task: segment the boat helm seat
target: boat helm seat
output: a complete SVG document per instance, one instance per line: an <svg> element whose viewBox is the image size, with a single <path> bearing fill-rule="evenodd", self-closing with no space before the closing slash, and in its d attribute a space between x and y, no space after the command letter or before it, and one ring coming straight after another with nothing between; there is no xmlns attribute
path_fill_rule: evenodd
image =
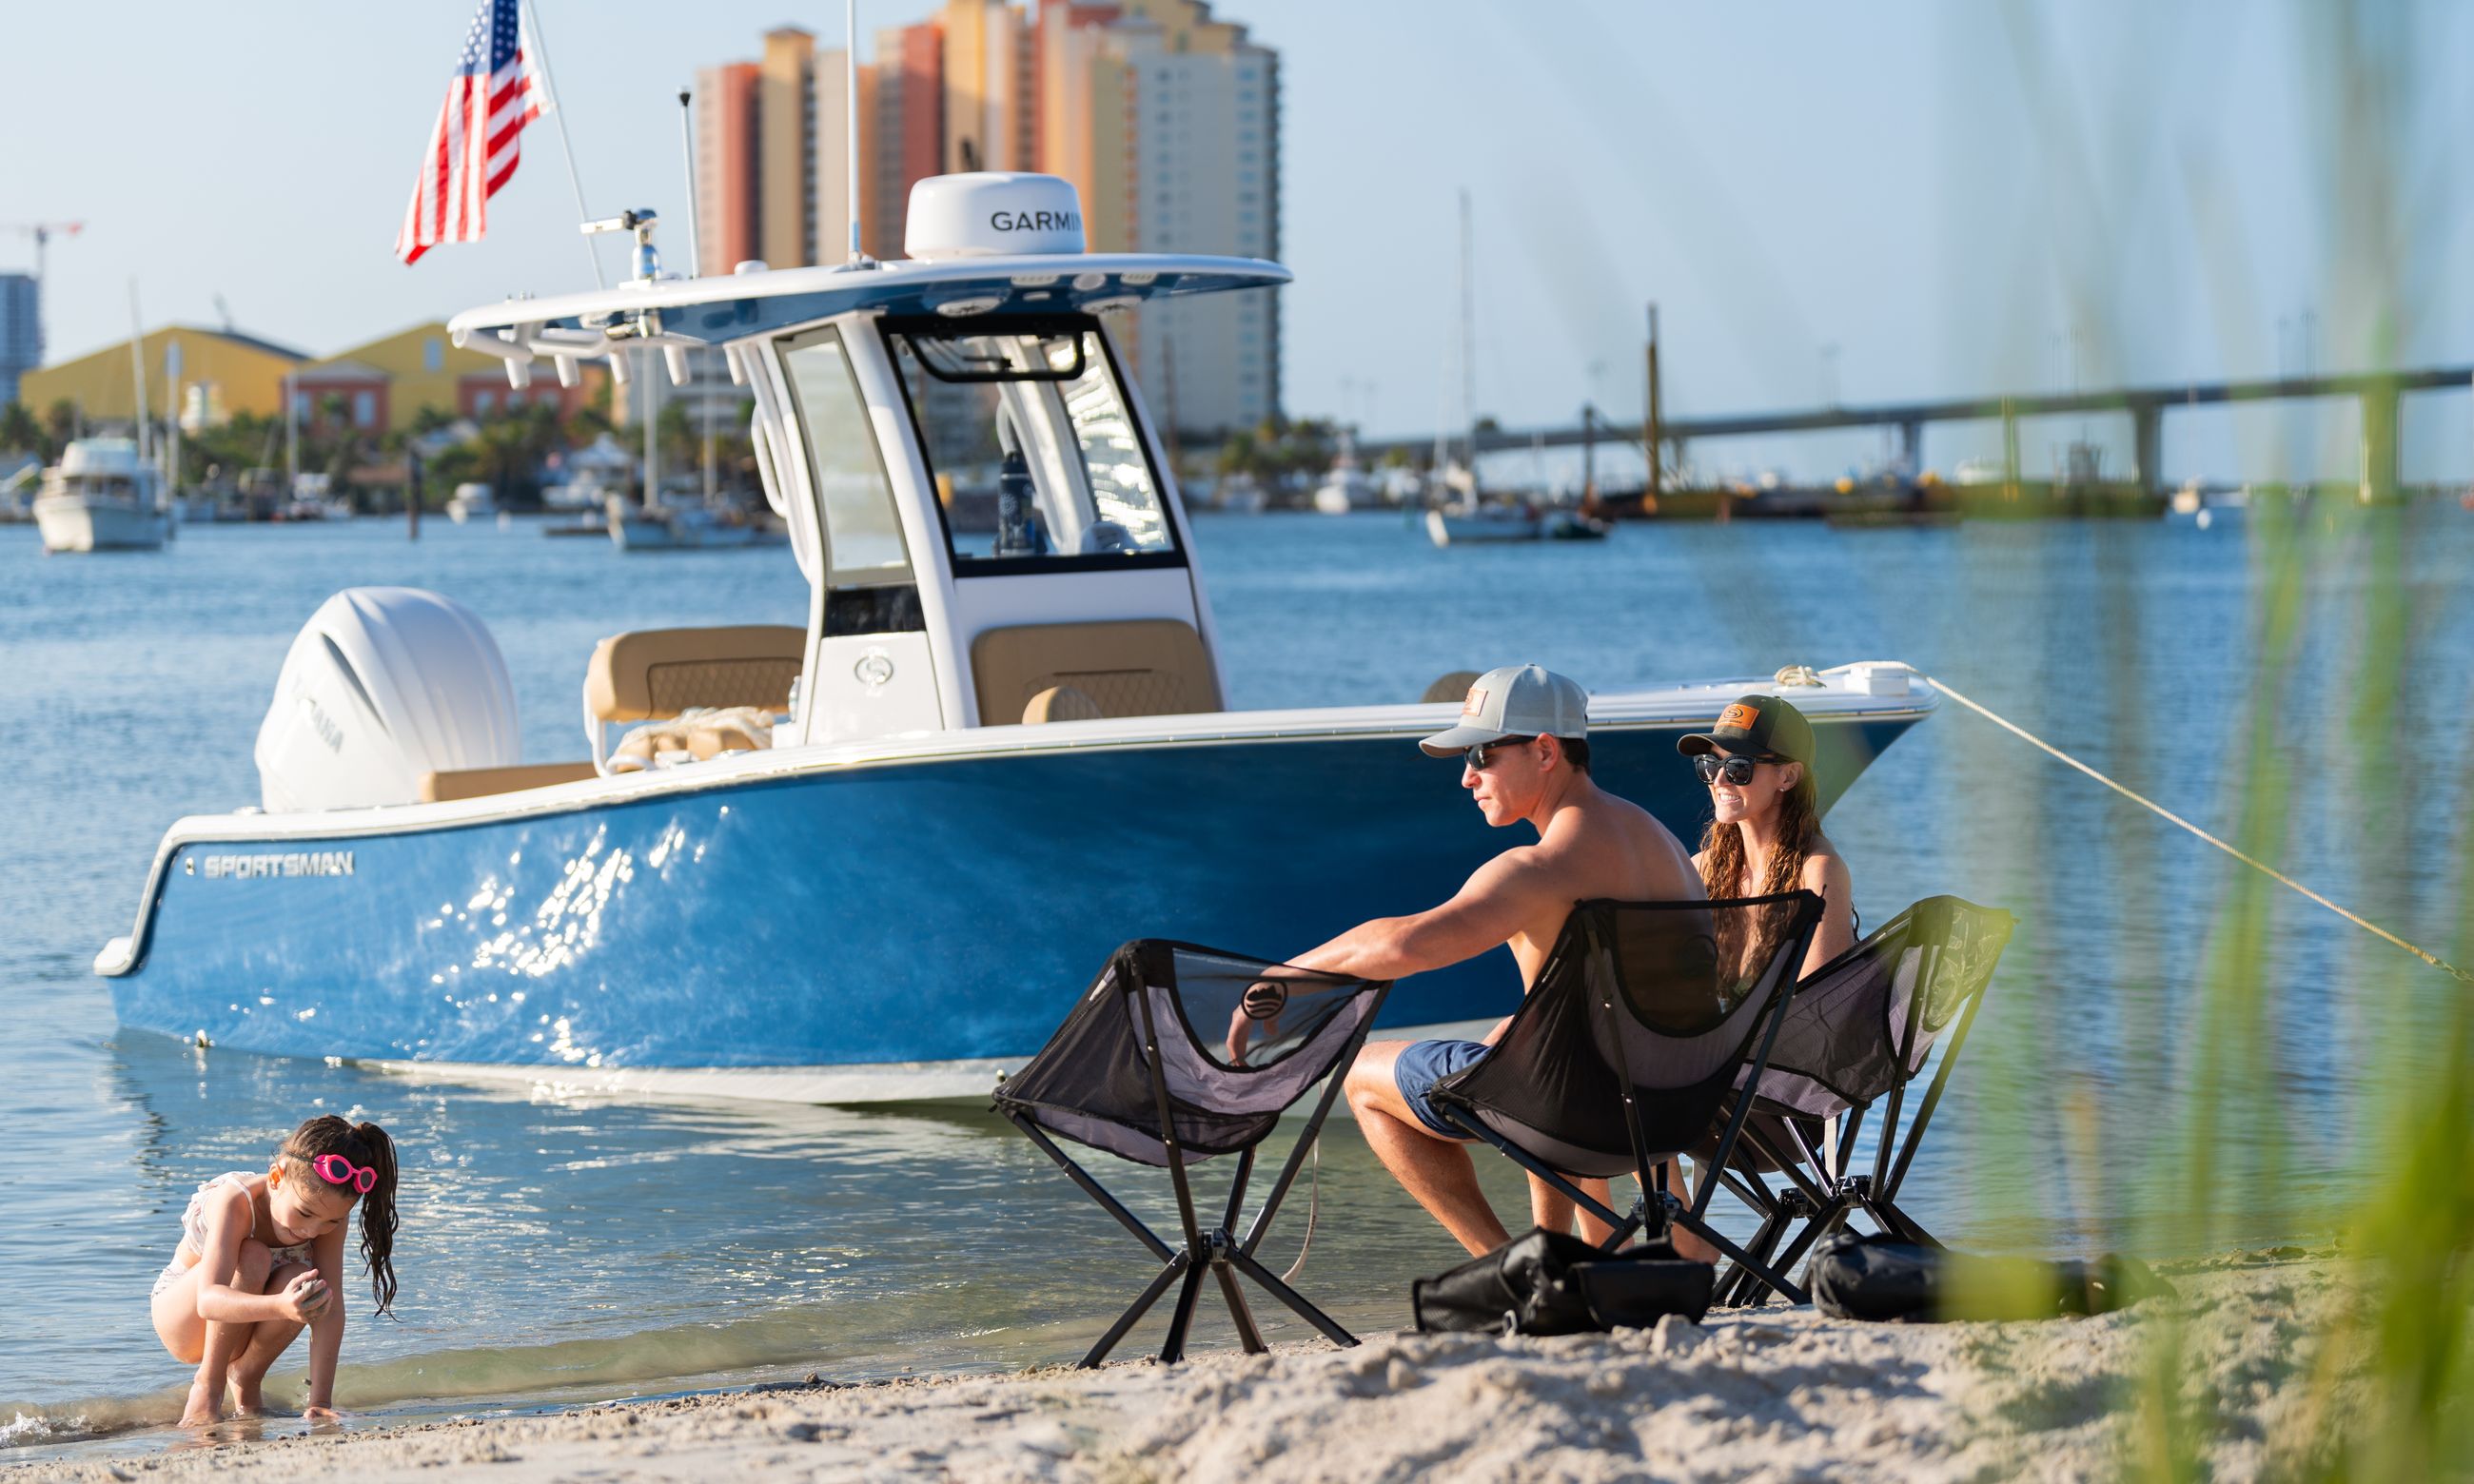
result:
<svg viewBox="0 0 2474 1484"><path fill-rule="evenodd" d="M1104 718L1207 713L1222 709L1220 687L1210 657L1193 626L1172 618L1010 626L982 632L972 643L971 658L980 719L984 726L1031 719L1026 710L1043 692L1061 687L1081 692ZM1049 720L1072 719L1050 708Z"/></svg>
<svg viewBox="0 0 2474 1484"><path fill-rule="evenodd" d="M583 693L585 719L595 767L607 772L606 727L613 723L647 721L676 717L692 708L752 707L773 715L788 711L792 688L805 664L805 630L788 625L746 625L706 628L637 631L605 637L597 644L590 661Z"/></svg>

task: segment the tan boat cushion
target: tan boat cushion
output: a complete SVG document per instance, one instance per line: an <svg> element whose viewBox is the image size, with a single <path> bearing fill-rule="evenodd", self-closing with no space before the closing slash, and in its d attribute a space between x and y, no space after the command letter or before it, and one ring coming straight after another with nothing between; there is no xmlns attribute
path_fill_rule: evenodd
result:
<svg viewBox="0 0 2474 1484"><path fill-rule="evenodd" d="M674 716L691 707L752 706L777 713L788 710L790 689L804 663L805 631L793 626L753 625L713 628L642 631L604 637L595 648L588 670L587 705L602 722L637 721Z"/></svg>
<svg viewBox="0 0 2474 1484"><path fill-rule="evenodd" d="M1026 705L1021 720L1026 724L1100 719L1104 714L1096 702L1079 688L1069 685L1058 685L1040 691Z"/></svg>
<svg viewBox="0 0 2474 1484"><path fill-rule="evenodd" d="M1106 718L1212 712L1221 708L1220 690L1210 658L1193 626L1172 618L1019 626L984 631L972 643L972 663L982 723L1000 724L1023 716L1033 698L1055 686L1081 691Z"/></svg>
<svg viewBox="0 0 2474 1484"><path fill-rule="evenodd" d="M421 778L418 796L421 802L441 802L484 797L595 778L594 765L588 760L427 772Z"/></svg>

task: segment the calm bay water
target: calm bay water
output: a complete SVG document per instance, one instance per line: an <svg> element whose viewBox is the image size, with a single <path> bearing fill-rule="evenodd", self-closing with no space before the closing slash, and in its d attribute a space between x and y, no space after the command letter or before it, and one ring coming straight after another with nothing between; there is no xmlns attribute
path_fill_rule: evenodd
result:
<svg viewBox="0 0 2474 1484"><path fill-rule="evenodd" d="M806 596L786 551L621 558L605 543L506 530L365 521L332 528L189 528L164 555L43 560L31 529L0 528L0 710L16 724L0 828L0 1461L89 1428L160 1425L186 1381L152 1337L144 1298L198 1180L262 1162L283 1131L315 1111L355 1112L387 1124L405 1150L399 1323L354 1315L339 1396L371 1417L594 1398L816 1372L844 1377L1071 1360L1148 1275L1147 1258L1005 1124L972 1110L653 1106L528 1097L185 1046L117 1028L91 956L130 923L154 845L174 816L256 801L250 747L286 645L309 611L339 586L407 583L457 596L488 620L517 679L528 758L580 755L575 692L593 641L625 627L803 619ZM1440 673L1535 658L1600 689L1869 658L1904 658L2220 834L2259 806L2282 823L2275 857L2321 891L2445 955L2458 950L2467 885L2460 848L2474 616L2474 516L2430 508L2310 517L2285 661L2262 662L2271 569L2257 533L2160 524L2057 524L1843 532L1811 525L1623 529L1605 544L1434 551L1393 516L1205 518L1196 534L1235 706L1413 699ZM1909 1189L1921 1219L1953 1240L2060 1252L2126 1244L2137 1171L2179 1109L2202 967L2224 945L2219 904L2239 866L1949 705L1875 766L1831 816L1868 921L1944 890L2017 911L2022 926ZM2365 1058L2447 981L2290 896L2253 925L2275 1038L2276 1123L2244 1134L2287 1148L2288 1183L2211 1235L2251 1242L2324 1230L2370 1100L2412 1071ZM1404 1325L1407 1280L1455 1261L1458 1250L1389 1182L1345 1124L1324 1143L1313 1257L1299 1283L1354 1328ZM2394 727L2361 727L2365 689L2400 684ZM2258 726L2271 777L2248 781L2233 763ZM1127 1177L1140 1206L1166 1213L1165 1184ZM1284 1267L1304 1223L1300 1201L1273 1244ZM1483 1161L1500 1208L1516 1209L1519 1184ZM1230 1338L1206 1299L1200 1338Z"/></svg>

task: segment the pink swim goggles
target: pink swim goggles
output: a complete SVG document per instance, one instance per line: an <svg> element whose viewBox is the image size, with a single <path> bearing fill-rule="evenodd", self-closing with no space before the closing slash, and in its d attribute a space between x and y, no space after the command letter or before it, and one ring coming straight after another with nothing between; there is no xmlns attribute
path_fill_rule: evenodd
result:
<svg viewBox="0 0 2474 1484"><path fill-rule="evenodd" d="M318 1156L309 1161L316 1174L330 1185L352 1187L358 1194L366 1195L376 1183L377 1173L375 1167L356 1166L339 1154L328 1153Z"/></svg>

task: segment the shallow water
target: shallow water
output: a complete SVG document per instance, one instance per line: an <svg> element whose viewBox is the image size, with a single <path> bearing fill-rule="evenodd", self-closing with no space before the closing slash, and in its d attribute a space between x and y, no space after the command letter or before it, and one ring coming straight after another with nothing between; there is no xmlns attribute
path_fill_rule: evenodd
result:
<svg viewBox="0 0 2474 1484"><path fill-rule="evenodd" d="M529 757L576 756L575 685L594 639L623 627L802 619L805 596L786 551L620 558L602 542L429 522L414 545L392 521L335 528L189 528L164 555L43 560L30 529L0 528L0 706L19 726L0 826L0 1460L90 1430L161 1425L186 1379L152 1338L144 1298L197 1181L256 1164L293 1122L322 1109L378 1118L406 1149L398 1321L371 1321L358 1296L339 1395L357 1411L388 1418L817 1373L847 1377L1072 1359L1148 1275L1148 1258L1008 1127L972 1110L646 1106L517 1095L186 1046L116 1027L91 955L130 922L156 839L173 817L255 800L250 742L295 629L338 586L400 582L454 594L488 619L517 679ZM2064 523L1841 532L1811 524L1625 528L1604 544L1435 551L1393 516L1205 518L1196 533L1236 706L1412 699L1439 673L1534 658L1603 688L1883 657L1907 659L2205 826L2231 834L2247 803L2284 822L2273 853L2316 887L2444 955L2455 949L2465 889L2459 841L2474 603L2474 516L2434 506L2400 514L2312 517L2292 658L2263 665L2261 536L2239 529ZM2023 923L1910 1186L1910 1208L1945 1237L2069 1251L2128 1242L2140 1179L2188 1084L2197 983L2237 866L1953 706L1878 762L1830 818L1869 921L1941 890L2016 910ZM2285 1149L2285 1180L2202 1234L2250 1242L2323 1230L2371 1093L2412 1070L2363 1071L2368 1049L2446 982L2295 898L2254 925L2277 1036L2272 1121L2242 1140ZM1314 1253L1299 1284L1353 1328L1405 1324L1407 1281L1458 1256L1343 1126L1322 1151ZM2258 712L2279 778L2246 790L2228 760ZM2366 681L2404 681L2393 730L2356 727ZM1166 1220L1165 1183L1126 1175L1135 1205ZM1271 1246L1284 1267L1303 1228L1302 1193ZM1480 1167L1506 1210L1519 1186L1492 1160ZM1207 1297L1198 1342L1231 1339Z"/></svg>

